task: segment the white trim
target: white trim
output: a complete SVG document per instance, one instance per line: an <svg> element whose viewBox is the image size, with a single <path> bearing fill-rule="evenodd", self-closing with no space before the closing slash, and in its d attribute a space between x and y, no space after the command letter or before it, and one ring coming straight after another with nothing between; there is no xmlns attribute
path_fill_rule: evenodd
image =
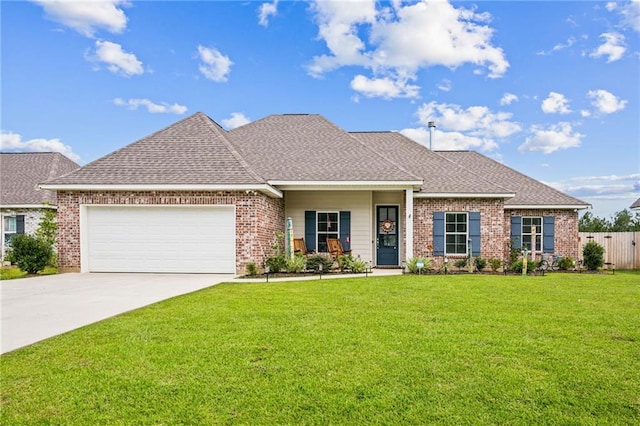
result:
<svg viewBox="0 0 640 426"><path fill-rule="evenodd" d="M207 184L116 184L112 185L106 184L40 184L39 189L75 191L246 191L257 191L275 198L283 198L282 192L275 188L267 184L248 185L222 184L211 185Z"/></svg>
<svg viewBox="0 0 640 426"><path fill-rule="evenodd" d="M404 256L406 260L413 258L413 221L412 217L413 213L413 194L411 189L407 189L405 196L405 227Z"/></svg>
<svg viewBox="0 0 640 426"><path fill-rule="evenodd" d="M428 193L418 192L414 194L414 198L511 198L515 197L516 193L504 193L500 194L488 193Z"/></svg>
<svg viewBox="0 0 640 426"><path fill-rule="evenodd" d="M505 210L518 209L534 209L538 210L551 209L569 209L580 210L584 209L591 208L591 205L505 205L504 208Z"/></svg>
<svg viewBox="0 0 640 426"><path fill-rule="evenodd" d="M55 210L58 208L56 205L48 204L26 204L22 205L0 205L0 209L51 209Z"/></svg>
<svg viewBox="0 0 640 426"><path fill-rule="evenodd" d="M374 252L375 266L378 266L377 259L377 254L379 242L378 239L378 207L397 207L397 224L396 228L397 244L397 251L398 257L396 265L383 265L386 266L401 266L401 259L403 254L402 245L404 242L402 235L401 209L401 205L397 203L375 203L374 206L374 217L373 226L374 232L373 236L374 246Z"/></svg>
<svg viewBox="0 0 640 426"><path fill-rule="evenodd" d="M267 182L281 190L370 190L404 190L408 187L417 190L422 186L423 181L289 181L271 180Z"/></svg>
<svg viewBox="0 0 640 426"><path fill-rule="evenodd" d="M466 256L468 251L468 244L470 236L470 211L444 211L444 254L446 257L461 256ZM464 214L466 218L465 247L465 253L447 253L447 235L463 235L459 232L447 232L447 214L453 214L457 215L460 214Z"/></svg>

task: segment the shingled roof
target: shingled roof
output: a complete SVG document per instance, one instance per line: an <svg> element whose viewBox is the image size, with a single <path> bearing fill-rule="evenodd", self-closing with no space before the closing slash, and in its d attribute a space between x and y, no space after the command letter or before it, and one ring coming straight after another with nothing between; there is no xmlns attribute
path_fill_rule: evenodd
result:
<svg viewBox="0 0 640 426"><path fill-rule="evenodd" d="M78 169L79 165L59 153L0 153L0 207L39 206L44 203L56 204L56 191L40 190L36 186L40 183L59 176L64 175Z"/></svg>
<svg viewBox="0 0 640 426"><path fill-rule="evenodd" d="M473 151L437 151L438 154L466 168L475 170L489 180L496 182L514 192L516 196L505 201L505 208L519 206L530 206L534 207L543 206L556 206L582 208L589 207L587 203L563 193L488 157Z"/></svg>
<svg viewBox="0 0 640 426"><path fill-rule="evenodd" d="M203 113L197 113L170 126L95 161L68 175L52 181L47 184L101 185L207 185L216 184L223 185L258 184L266 182L252 170L225 136L226 131Z"/></svg>
<svg viewBox="0 0 640 426"><path fill-rule="evenodd" d="M423 177L411 172L401 165L390 162L385 153L377 150L341 129L320 115L310 114L288 114L270 116L235 129L228 133L230 140L237 146L248 163L263 177L269 181L329 181L333 182L382 181L392 182L405 181L421 181Z"/></svg>
<svg viewBox="0 0 640 426"><path fill-rule="evenodd" d="M639 209L640 209L640 198L638 198L630 207L632 210Z"/></svg>
<svg viewBox="0 0 640 426"><path fill-rule="evenodd" d="M378 152L384 153L387 159L397 164L401 164L415 174L421 177L424 181L420 192L424 194L439 195L457 195L468 194L473 197L481 194L488 196L499 196L512 197L514 191L482 177L479 173L475 172L476 168L462 166L428 149L424 146L396 132L351 132L353 136L361 140Z"/></svg>

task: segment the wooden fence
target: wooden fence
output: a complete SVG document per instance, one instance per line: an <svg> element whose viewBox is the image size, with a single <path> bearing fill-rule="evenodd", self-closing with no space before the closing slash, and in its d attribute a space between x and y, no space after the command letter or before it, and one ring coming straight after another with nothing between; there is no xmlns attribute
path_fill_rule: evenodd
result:
<svg viewBox="0 0 640 426"><path fill-rule="evenodd" d="M596 233L580 232L579 234L581 247L580 248L581 258L584 245L590 241L596 242L604 247L604 259L605 263L614 264L616 269L636 269L640 268L640 232L606 232Z"/></svg>

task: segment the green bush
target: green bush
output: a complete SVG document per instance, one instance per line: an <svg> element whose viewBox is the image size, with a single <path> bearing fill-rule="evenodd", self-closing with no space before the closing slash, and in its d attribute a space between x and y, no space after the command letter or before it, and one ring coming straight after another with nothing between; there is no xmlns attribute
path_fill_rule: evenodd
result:
<svg viewBox="0 0 640 426"><path fill-rule="evenodd" d="M461 270L467 266L467 260L465 259L458 259L454 264L454 266Z"/></svg>
<svg viewBox="0 0 640 426"><path fill-rule="evenodd" d="M559 262L558 266L560 270L565 271L572 269L573 269L574 263L574 259L571 257L562 257Z"/></svg>
<svg viewBox="0 0 640 426"><path fill-rule="evenodd" d="M308 257L307 262L307 269L312 271L319 272L320 268L320 265L322 265L322 272L328 272L331 268L333 264L332 259L325 255L317 254Z"/></svg>
<svg viewBox="0 0 640 426"><path fill-rule="evenodd" d="M338 267L341 272L352 269L353 262L354 258L350 255L341 255L337 257Z"/></svg>
<svg viewBox="0 0 640 426"><path fill-rule="evenodd" d="M286 257L282 254L278 254L280 255L275 255L270 257L266 259L265 264L265 268L268 267L270 273L277 273L285 269L286 265Z"/></svg>
<svg viewBox="0 0 640 426"><path fill-rule="evenodd" d="M489 264L492 271L495 272L499 269L502 263L503 262L499 259L495 258L490 258L488 261Z"/></svg>
<svg viewBox="0 0 640 426"><path fill-rule="evenodd" d="M604 265L604 247L594 241L590 241L583 247L583 258L584 264L587 268L587 269L592 271L596 270Z"/></svg>
<svg viewBox="0 0 640 426"><path fill-rule="evenodd" d="M415 257L408 259L406 265L409 272L414 273L419 273L419 270L417 264L420 260L424 264L422 270L425 271L430 270L432 265L431 260L424 257Z"/></svg>
<svg viewBox="0 0 640 426"><path fill-rule="evenodd" d="M486 266L487 264L487 260L480 257L476 257L474 261L474 264L478 271L482 271Z"/></svg>
<svg viewBox="0 0 640 426"><path fill-rule="evenodd" d="M27 234L17 234L12 237L11 244L11 258L20 269L30 274L34 274L43 269L49 264L53 254L53 249L47 242Z"/></svg>
<svg viewBox="0 0 640 426"><path fill-rule="evenodd" d="M255 276L258 275L259 272L256 263L252 262L248 262L246 266L246 271L247 275L251 276Z"/></svg>
<svg viewBox="0 0 640 426"><path fill-rule="evenodd" d="M293 257L286 260L285 268L287 272L292 273L298 273L302 272L305 268L306 264L306 260L305 256L301 255L294 255Z"/></svg>
<svg viewBox="0 0 640 426"><path fill-rule="evenodd" d="M367 264L364 260L360 259L353 259L351 266L351 269L353 273L364 273L366 270L368 265Z"/></svg>
<svg viewBox="0 0 640 426"><path fill-rule="evenodd" d="M515 262L514 261L511 265L511 270L514 272L518 273L522 273L523 267L523 260L520 259ZM527 274L531 273L536 270L537 270L539 266L539 262L531 260L530 259L527 263Z"/></svg>

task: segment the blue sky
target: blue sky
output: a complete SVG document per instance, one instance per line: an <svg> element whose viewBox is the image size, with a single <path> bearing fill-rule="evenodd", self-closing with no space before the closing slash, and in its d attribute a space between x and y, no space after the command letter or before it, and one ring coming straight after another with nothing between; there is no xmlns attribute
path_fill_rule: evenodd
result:
<svg viewBox="0 0 640 426"><path fill-rule="evenodd" d="M511 2L375 1L262 1L88 1L36 0L1 2L2 71L1 120L3 151L59 151L83 165L200 110L228 129L271 114L290 113L320 113L347 131L396 130L428 146L428 121L434 121L433 149L473 149L594 205L592 213L606 218L631 205L640 195L640 2L548 1Z"/></svg>

